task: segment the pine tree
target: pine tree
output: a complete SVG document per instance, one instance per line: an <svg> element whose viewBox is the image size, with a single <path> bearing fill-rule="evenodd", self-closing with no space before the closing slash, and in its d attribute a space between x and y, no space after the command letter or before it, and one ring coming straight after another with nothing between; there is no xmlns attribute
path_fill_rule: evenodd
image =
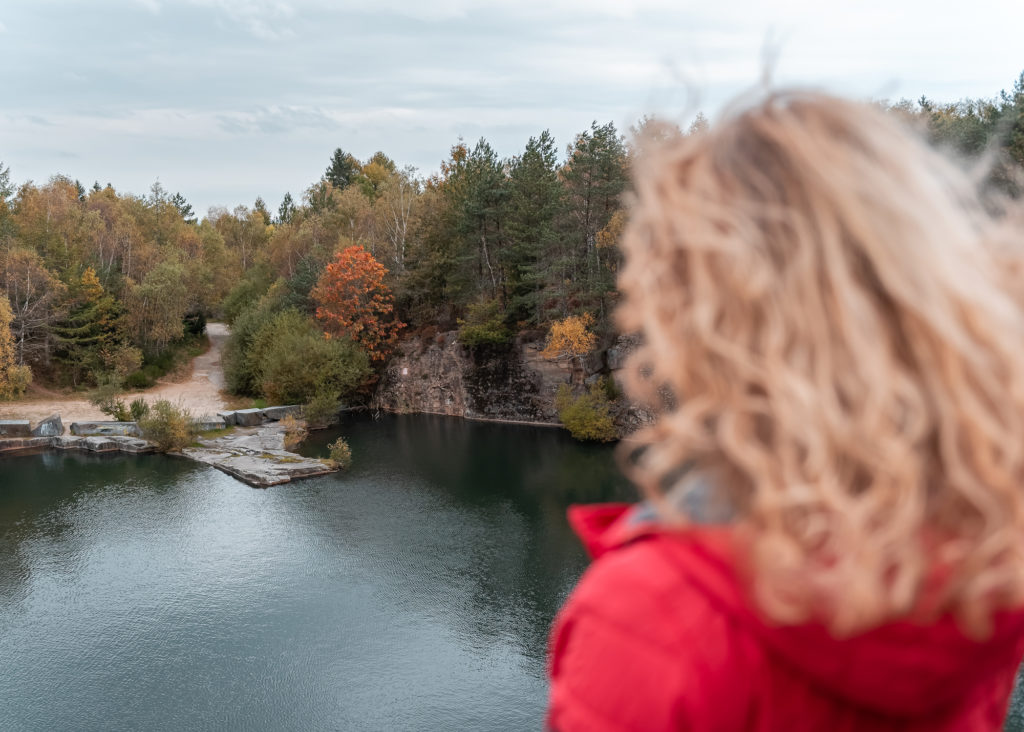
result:
<svg viewBox="0 0 1024 732"><path fill-rule="evenodd" d="M332 155L329 165L326 170L324 176L336 189L343 189L355 181L361 170L361 165L355 157L338 147Z"/></svg>
<svg viewBox="0 0 1024 732"><path fill-rule="evenodd" d="M286 192L279 207L278 214L278 222L284 224L290 223L295 212L295 206L293 198L290 192Z"/></svg>
<svg viewBox="0 0 1024 732"><path fill-rule="evenodd" d="M267 209L265 201L261 197L257 197L254 204L253 210L262 216L265 226L271 226L272 220L269 210Z"/></svg>
<svg viewBox="0 0 1024 732"><path fill-rule="evenodd" d="M196 222L196 218L192 207L181 193L179 192L169 199L185 222L191 224Z"/></svg>
<svg viewBox="0 0 1024 732"><path fill-rule="evenodd" d="M564 210L565 198L557 172L557 154L554 139L547 130L538 137L530 137L523 154L512 161L509 179L509 204L506 230L510 241L507 257L509 284L512 297L511 303L513 310L535 323L544 322L544 306L550 290L558 285L558 234L557 223Z"/></svg>
<svg viewBox="0 0 1024 732"><path fill-rule="evenodd" d="M568 196L569 224L576 233L574 246L570 254L568 277L574 284L579 295L603 307L605 295L614 291L615 285L612 271L598 246L598 233L608 225L616 211L621 207L621 197L628 183L628 160L624 142L612 122L600 127L595 121L589 130L580 134L569 148L567 159L562 172Z"/></svg>
<svg viewBox="0 0 1024 732"><path fill-rule="evenodd" d="M61 323L53 327L56 344L55 360L62 365L62 370L76 387L87 377L103 370L105 354L109 354L119 339L120 309L112 295L106 292L93 269L88 267L71 289L68 315Z"/></svg>

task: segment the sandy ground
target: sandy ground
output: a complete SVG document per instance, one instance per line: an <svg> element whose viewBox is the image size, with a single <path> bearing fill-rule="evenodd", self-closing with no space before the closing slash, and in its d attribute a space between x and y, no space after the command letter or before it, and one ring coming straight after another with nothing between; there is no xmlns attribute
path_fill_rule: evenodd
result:
<svg viewBox="0 0 1024 732"><path fill-rule="evenodd" d="M227 408L221 391L225 385L221 361L221 353L229 332L225 324L212 322L207 324L207 332L211 345L209 350L193 360L191 376L186 380L176 383L160 383L149 390L127 393L124 398L129 402L141 395L149 404L163 398L179 404L189 409L194 416L212 415ZM75 396L64 398L38 399L0 403L0 418L15 419L29 419L34 423L54 413L59 413L65 425L78 421L103 420L110 419L85 399Z"/></svg>

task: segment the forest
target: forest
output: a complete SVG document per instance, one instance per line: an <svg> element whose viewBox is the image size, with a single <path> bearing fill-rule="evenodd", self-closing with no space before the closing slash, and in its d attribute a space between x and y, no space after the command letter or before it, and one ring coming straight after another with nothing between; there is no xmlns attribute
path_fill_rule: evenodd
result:
<svg viewBox="0 0 1024 732"><path fill-rule="evenodd" d="M261 199L232 209L214 208L200 219L185 199L155 184L146 195L134 195L97 182L89 188L60 174L43 183L14 184L13 171L0 165L0 300L0 399L13 398L35 384L71 389L146 387L202 346L206 318L222 318L233 325L224 363L229 391L281 403L309 403L329 411L338 401L367 395L390 350L400 338L457 329L466 347L502 346L524 330L546 331L574 317L598 334L610 331L630 169L631 139L650 122L645 117L626 136L613 123L594 123L562 148L547 130L529 139L519 154L503 159L486 140L454 143L436 172L424 177L380 151L362 161L338 147L319 178L295 197L288 193L274 211ZM884 104L889 111L922 128L933 143L969 161L985 159L992 189L1020 197L1024 157L1024 72L1009 89L993 97L942 103L924 98ZM697 133L706 122L700 115L684 134Z"/></svg>

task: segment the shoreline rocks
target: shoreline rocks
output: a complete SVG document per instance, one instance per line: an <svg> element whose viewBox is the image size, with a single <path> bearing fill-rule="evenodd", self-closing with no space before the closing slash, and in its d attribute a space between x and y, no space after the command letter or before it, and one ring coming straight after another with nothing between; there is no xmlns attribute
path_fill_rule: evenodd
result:
<svg viewBox="0 0 1024 732"><path fill-rule="evenodd" d="M34 452L50 449L63 450L78 450L95 453L123 452L133 454L138 454L155 452L155 446L143 439L127 436L113 435L115 436L68 436L13 438L0 439L0 456Z"/></svg>
<svg viewBox="0 0 1024 732"><path fill-rule="evenodd" d="M297 479L336 472L338 468L331 463L303 456L284 450L284 429L278 424L273 423L253 428L240 427L230 434L208 439L200 439L201 447L184 448L180 455L214 467L254 487L266 487L287 483Z"/></svg>

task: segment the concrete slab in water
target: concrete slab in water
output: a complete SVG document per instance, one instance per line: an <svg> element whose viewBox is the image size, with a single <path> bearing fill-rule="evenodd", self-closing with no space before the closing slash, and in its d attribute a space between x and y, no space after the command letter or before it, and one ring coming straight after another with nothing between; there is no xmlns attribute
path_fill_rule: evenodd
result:
<svg viewBox="0 0 1024 732"><path fill-rule="evenodd" d="M144 440L128 436L116 435L112 436L66 436L53 439L53 447L64 450L75 449L91 452L112 452L143 453L152 452L156 449L152 444Z"/></svg>
<svg viewBox="0 0 1024 732"><path fill-rule="evenodd" d="M256 428L238 428L233 434L209 439L200 439L201 447L185 448L181 454L186 457L210 465L255 487L265 487L289 482L295 479L334 472L338 469L331 464L312 458L304 457L284 450L283 443L284 430L278 423L272 423Z"/></svg>
<svg viewBox="0 0 1024 732"><path fill-rule="evenodd" d="M52 446L52 438L28 437L30 438L0 438L0 455L9 454L14 454L44 450Z"/></svg>
<svg viewBox="0 0 1024 732"><path fill-rule="evenodd" d="M0 455L39 451L48 449L69 450L79 450L100 453L114 452L141 453L153 452L155 448L152 444L142 439L124 436L60 436L54 437L0 438Z"/></svg>

